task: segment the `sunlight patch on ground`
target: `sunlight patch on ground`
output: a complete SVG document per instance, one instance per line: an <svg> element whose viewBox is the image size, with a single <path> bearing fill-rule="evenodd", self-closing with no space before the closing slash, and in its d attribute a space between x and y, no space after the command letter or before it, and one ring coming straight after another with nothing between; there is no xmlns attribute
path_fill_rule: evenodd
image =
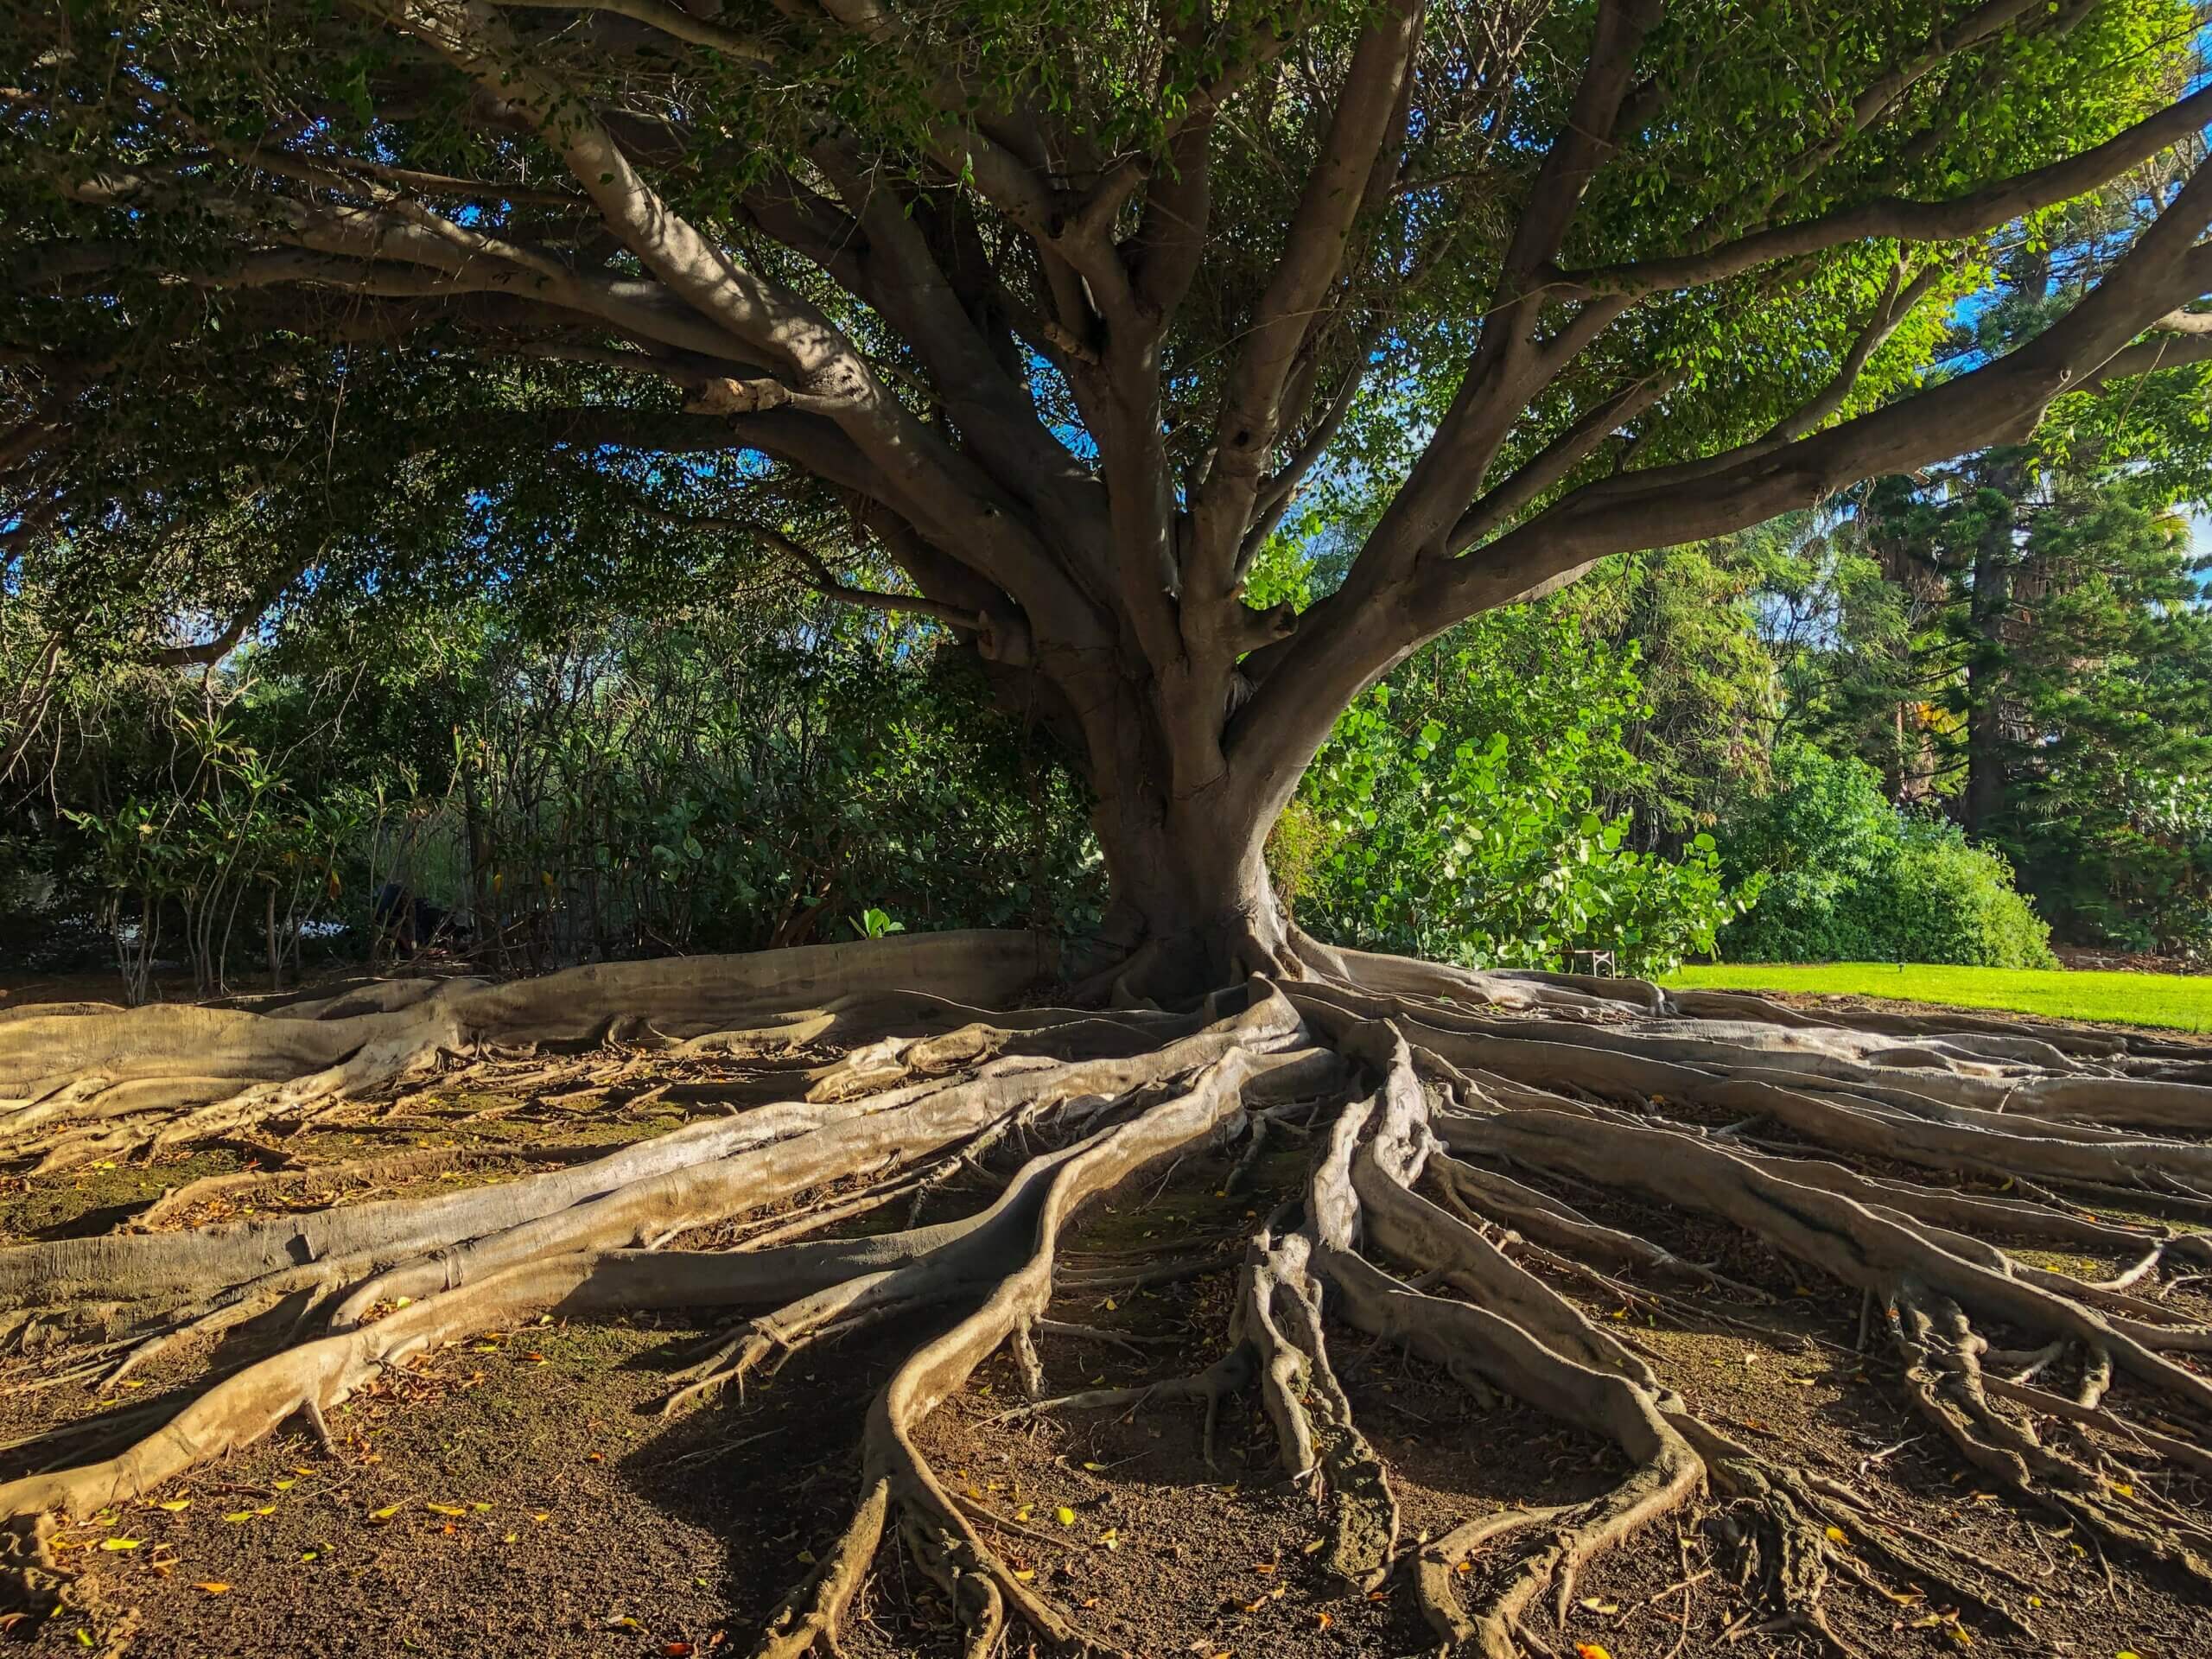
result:
<svg viewBox="0 0 2212 1659"><path fill-rule="evenodd" d="M1846 963L1813 965L1751 963L1687 966L1659 982L1677 987L1864 996L2003 1010L2055 1018L2135 1024L2201 1032L2212 1031L2212 977L2120 972L1993 969L1942 965Z"/></svg>

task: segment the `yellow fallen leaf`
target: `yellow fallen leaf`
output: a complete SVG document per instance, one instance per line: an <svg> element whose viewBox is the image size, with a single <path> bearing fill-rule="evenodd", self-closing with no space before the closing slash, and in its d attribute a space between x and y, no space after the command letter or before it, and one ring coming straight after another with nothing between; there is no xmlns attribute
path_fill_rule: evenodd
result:
<svg viewBox="0 0 2212 1659"><path fill-rule="evenodd" d="M2031 1595L2027 1597L2027 1605L2031 1608L2041 1608L2044 1605L2041 1597Z"/></svg>
<svg viewBox="0 0 2212 1659"><path fill-rule="evenodd" d="M1033 1507L1025 1503L1015 1510L1014 1518L1018 1521L1027 1522L1032 1517Z"/></svg>
<svg viewBox="0 0 2212 1659"><path fill-rule="evenodd" d="M429 1502L426 1502L425 1506L431 1512L450 1517L459 1517L466 1515L467 1511L464 1507Z"/></svg>
<svg viewBox="0 0 2212 1659"><path fill-rule="evenodd" d="M223 1581L204 1581L195 1583L191 1586L210 1596L222 1595L228 1592L232 1587L229 1583Z"/></svg>
<svg viewBox="0 0 2212 1659"><path fill-rule="evenodd" d="M543 1523L550 1520L550 1512L534 1512L531 1517L534 1522Z"/></svg>
<svg viewBox="0 0 2212 1659"><path fill-rule="evenodd" d="M471 1501L468 1507L472 1511L481 1512L490 1511L494 1506L491 1503L483 1501Z"/></svg>
<svg viewBox="0 0 2212 1659"><path fill-rule="evenodd" d="M2123 1497L2133 1497L2134 1489L2129 1483L2113 1482L2110 1487L2113 1491Z"/></svg>
<svg viewBox="0 0 2212 1659"><path fill-rule="evenodd" d="M1825 1529L1824 1535L1829 1541L1840 1544L1847 1541L1847 1535L1840 1527L1831 1525Z"/></svg>
<svg viewBox="0 0 2212 1659"><path fill-rule="evenodd" d="M226 1522L234 1524L244 1523L254 1518L256 1512L251 1510L241 1510L226 1514L223 1518Z"/></svg>
<svg viewBox="0 0 2212 1659"><path fill-rule="evenodd" d="M296 1479L288 1478L274 1480L271 1484L274 1490L280 1492L290 1490L296 1483Z"/></svg>
<svg viewBox="0 0 2212 1659"><path fill-rule="evenodd" d="M1054 1512L1056 1520L1064 1527L1071 1527L1075 1523L1076 1515L1072 1509L1065 1505L1057 1507Z"/></svg>
<svg viewBox="0 0 2212 1659"><path fill-rule="evenodd" d="M395 1504L369 1512L367 1517L370 1521L378 1522L389 1522L397 1512L398 1505Z"/></svg>
<svg viewBox="0 0 2212 1659"><path fill-rule="evenodd" d="M160 1502L156 1507L162 1510L173 1513L180 1512L189 1507L192 1500L188 1498L181 1498Z"/></svg>
<svg viewBox="0 0 2212 1659"><path fill-rule="evenodd" d="M303 1552L300 1558L302 1563L311 1563L318 1559L319 1552L310 1550Z"/></svg>
<svg viewBox="0 0 2212 1659"><path fill-rule="evenodd" d="M510 1531L502 1538L502 1542L505 1544L512 1544L518 1541L518 1535Z"/></svg>
<svg viewBox="0 0 2212 1659"><path fill-rule="evenodd" d="M266 1516L272 1515L276 1511L274 1504L257 1507L252 1512L255 1516Z"/></svg>
<svg viewBox="0 0 2212 1659"><path fill-rule="evenodd" d="M1580 1605L1587 1611L1605 1615L1618 1614L1620 1610L1618 1604L1598 1596L1589 1596L1580 1599Z"/></svg>
<svg viewBox="0 0 2212 1659"><path fill-rule="evenodd" d="M104 1551L115 1552L136 1550L140 1547L140 1541L124 1537L111 1537L101 1541L99 1547Z"/></svg>
<svg viewBox="0 0 2212 1659"><path fill-rule="evenodd" d="M1019 1581L1026 1582L1033 1580L1035 1575L1033 1569L1016 1569L1014 1573L1014 1577Z"/></svg>
<svg viewBox="0 0 2212 1659"><path fill-rule="evenodd" d="M1310 1555L1325 1547L1326 1540L1322 1538L1315 1538L1301 1547L1302 1553Z"/></svg>

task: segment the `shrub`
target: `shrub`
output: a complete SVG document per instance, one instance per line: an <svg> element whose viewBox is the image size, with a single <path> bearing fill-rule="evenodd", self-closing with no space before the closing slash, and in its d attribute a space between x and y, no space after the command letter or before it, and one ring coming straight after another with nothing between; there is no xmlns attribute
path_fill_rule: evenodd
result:
<svg viewBox="0 0 2212 1659"><path fill-rule="evenodd" d="M1624 971L1661 972L1713 947L1716 931L1756 897L1756 883L1730 891L1713 836L1699 833L1674 860L1628 846L1629 819L1598 810L1599 782L1615 782L1636 764L1622 747L1622 726L1643 712L1634 660L1586 638L1570 617L1538 617L1511 673L1501 672L1494 640L1472 631L1417 659L1394 681L1369 692L1342 716L1269 844L1274 879L1307 929L1344 943L1484 966L1560 967L1573 950L1610 950Z"/></svg>
<svg viewBox="0 0 2212 1659"><path fill-rule="evenodd" d="M1999 853L1971 842L1948 821L1902 810L1884 798L1878 773L1864 763L1796 743L1777 755L1775 790L1741 811L1721 840L1731 867L1764 871L1769 877L1756 909L1727 925L1718 940L1722 954L1743 961L1908 961L1999 967L2053 967L2048 928L2015 885L2012 867Z"/></svg>

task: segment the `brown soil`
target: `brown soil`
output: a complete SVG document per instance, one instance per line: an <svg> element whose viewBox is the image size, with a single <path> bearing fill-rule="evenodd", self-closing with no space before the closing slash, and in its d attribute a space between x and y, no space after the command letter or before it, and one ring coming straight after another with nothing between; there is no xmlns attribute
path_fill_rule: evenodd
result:
<svg viewBox="0 0 2212 1659"><path fill-rule="evenodd" d="M94 1609L16 1630L32 1654L84 1653L131 1629L130 1652L148 1656L378 1654L704 1655L750 1649L762 1620L848 1520L867 1402L919 1334L911 1324L810 1351L734 1396L668 1423L651 1409L704 1330L644 1319L495 1331L420 1359L338 1414L336 1457L302 1434L275 1440L58 1535ZM1272 1433L1248 1399L1224 1411L1216 1468L1203 1461L1196 1409L1058 1413L1013 1427L998 1416L1022 1395L1003 1353L927 1423L922 1447L1012 1565L1130 1653L1208 1658L1420 1652L1433 1643L1398 1580L1365 1595L1325 1573L1314 1502L1284 1479ZM1582 1306L1632 1332L1707 1419L1766 1452L1859 1484L1884 1512L2038 1586L2038 1642L2031 1645L1942 1601L1834 1589L1826 1602L1838 1634L1866 1652L2180 1656L2204 1652L2200 1611L2168 1581L2081 1543L2059 1522L1983 1491L1901 1402L1891 1359L1856 1351L1857 1311L1733 1230L1626 1201L1601 1214L1771 1294L1765 1306L1701 1296L1713 1318L1686 1320L1578 1295ZM1332 1334L1350 1398L1398 1490L1408 1547L1476 1513L1595 1497L1625 1472L1617 1451L1516 1402L1482 1408L1454 1379L1339 1328ZM1596 1563L1579 1586L1567 1637L1624 1658L1815 1651L1808 1637L1745 1629L1717 1518L1650 1530ZM1062 1295L1054 1317L1155 1340L1140 1348L1050 1336L1039 1344L1054 1389L1118 1386L1191 1372L1218 1352L1234 1276L1225 1270L1153 1287ZM1227 1195L1228 1161L1195 1161L1093 1211L1071 1243L1070 1263L1092 1269L1173 1238L1235 1238L1296 1183L1309 1152L1287 1145L1262 1162L1249 1191ZM70 1384L0 1398L7 1475L28 1465L22 1438L75 1421L137 1427L269 1338L268 1329L161 1361L106 1399ZM957 1653L959 1628L943 1597L887 1546L845 1638L855 1656ZM10 1227L86 1225L211 1165L207 1153L172 1166L22 1181L6 1210ZM605 1104L554 1122L517 1109L485 1129L518 1146L566 1135L597 1145L652 1128ZM465 1137L474 1098L423 1103L426 1140ZM307 1163L362 1156L365 1138L331 1131L285 1147ZM931 1213L952 1215L982 1200L982 1188L949 1192ZM84 1445L41 1448L78 1461Z"/></svg>

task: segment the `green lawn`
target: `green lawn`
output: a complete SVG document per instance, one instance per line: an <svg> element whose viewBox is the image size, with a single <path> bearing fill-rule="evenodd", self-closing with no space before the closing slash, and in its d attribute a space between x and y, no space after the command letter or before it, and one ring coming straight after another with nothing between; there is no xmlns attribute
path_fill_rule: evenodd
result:
<svg viewBox="0 0 2212 1659"><path fill-rule="evenodd" d="M1685 988L1850 995L2010 1011L2050 1017L2170 1027L2195 1032L2212 1032L2212 977L2113 972L1991 969L1937 965L1846 963L1818 965L1737 964L1687 966L1660 982Z"/></svg>

